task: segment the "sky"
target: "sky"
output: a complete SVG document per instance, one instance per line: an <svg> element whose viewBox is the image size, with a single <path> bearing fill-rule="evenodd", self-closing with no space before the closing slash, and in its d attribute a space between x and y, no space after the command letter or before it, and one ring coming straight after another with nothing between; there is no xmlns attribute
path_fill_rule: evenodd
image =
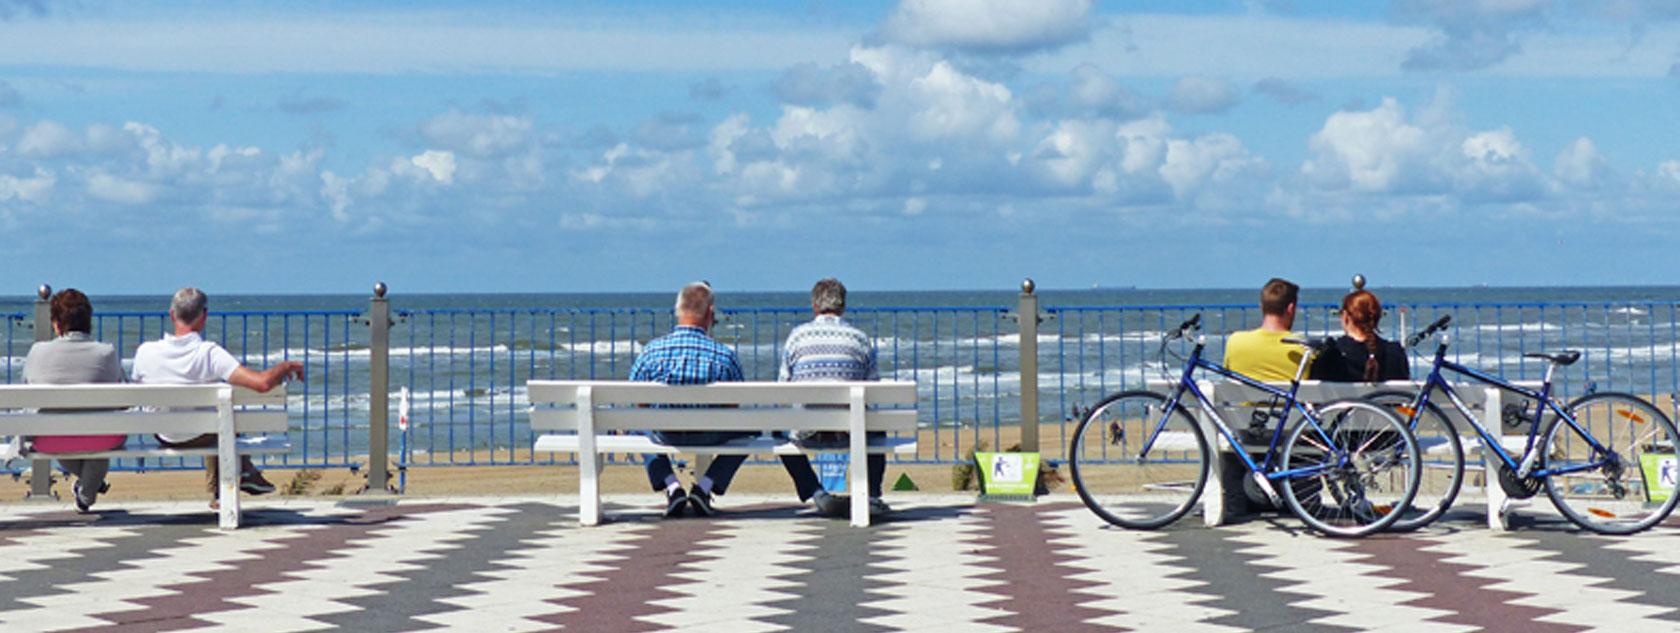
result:
<svg viewBox="0 0 1680 633"><path fill-rule="evenodd" d="M1680 270L1680 0L1404 0L1364 3L1304 1L858 0L575 2L143 2L0 0L0 226L10 295L42 284L121 294L164 293L185 284L225 293L362 293L378 279L400 292L661 292L701 278L724 290L797 290L830 275L859 290L1010 289L1029 276L1041 287L1252 288L1277 275L1314 287L1339 287L1356 272L1383 286L1677 285Z"/></svg>

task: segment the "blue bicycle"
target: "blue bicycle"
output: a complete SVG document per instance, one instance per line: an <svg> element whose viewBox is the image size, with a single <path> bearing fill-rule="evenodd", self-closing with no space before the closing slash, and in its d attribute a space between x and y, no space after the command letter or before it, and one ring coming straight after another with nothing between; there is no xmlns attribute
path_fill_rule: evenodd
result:
<svg viewBox="0 0 1680 633"><path fill-rule="evenodd" d="M1206 338L1198 336L1174 387L1167 394L1138 390L1112 394L1095 405L1077 425L1068 452L1072 480L1081 499L1099 517L1117 526L1132 529L1155 529L1176 521L1189 511L1204 489L1213 457L1208 439L1182 402L1189 393L1232 447L1245 445L1193 379L1199 369L1244 384L1282 402L1278 416L1265 416L1261 431L1276 417L1278 421L1258 462L1244 450L1234 451L1250 472L1249 482L1271 500L1286 505L1311 528L1331 536L1361 536L1384 529L1400 517L1394 509L1407 507L1416 492L1420 469L1417 444L1405 423L1388 409L1362 401L1343 401L1318 406L1297 400L1296 393L1310 356L1304 352L1295 379L1286 390L1249 378L1202 358ZM1199 329L1199 313L1162 337L1162 365L1170 342L1184 339ZM1311 349L1326 344L1325 339L1298 339L1289 341ZM1299 422L1291 427L1288 420L1298 413Z"/></svg>
<svg viewBox="0 0 1680 633"><path fill-rule="evenodd" d="M1414 505L1405 507L1392 529L1411 530L1428 525L1450 509L1461 487L1465 470L1465 453L1453 424L1431 400L1433 393L1442 393L1474 429L1482 448L1499 463L1497 473L1486 473L1487 486L1499 485L1511 499L1528 499L1544 487L1554 506L1569 520L1590 531L1606 534L1632 534L1665 520L1680 499L1680 474L1676 465L1676 428L1669 418L1645 400L1626 393L1598 392L1562 404L1551 394L1554 370L1578 362L1580 351L1523 354L1549 363L1541 387L1531 390L1446 359L1449 340L1441 336L1429 376L1419 392L1379 391L1366 398L1400 412L1419 439L1450 459L1431 468ZM1445 379L1442 372L1450 372L1518 395L1537 406L1511 406L1502 412L1502 424L1511 429L1529 427L1524 449L1514 456L1483 425ZM1408 339L1408 348L1445 329L1452 318L1446 315Z"/></svg>

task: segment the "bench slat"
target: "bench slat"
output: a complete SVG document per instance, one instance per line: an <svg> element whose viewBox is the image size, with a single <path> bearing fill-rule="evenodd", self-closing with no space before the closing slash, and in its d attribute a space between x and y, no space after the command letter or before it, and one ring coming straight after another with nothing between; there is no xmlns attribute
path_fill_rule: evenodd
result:
<svg viewBox="0 0 1680 633"><path fill-rule="evenodd" d="M533 404L570 404L575 402L578 389L585 386L591 387L593 401L597 407L660 404L715 404L772 405L811 404L848 405L851 386L865 386L868 405L916 405L915 383L906 381L800 383L717 383L700 386L671 386L654 383L639 383L620 381L557 381L533 380L528 382L528 395Z"/></svg>
<svg viewBox="0 0 1680 633"><path fill-rule="evenodd" d="M222 385L146 385L124 384L82 384L78 385L0 385L0 409L85 408L170 407L181 408L214 407L217 403L217 394ZM234 390L235 404L253 406L283 406L285 402L285 389L281 387L263 395L239 387Z"/></svg>
<svg viewBox="0 0 1680 633"><path fill-rule="evenodd" d="M596 436L598 453L662 454L755 454L770 453L781 455L820 453L846 453L848 447L804 447L787 440L761 437L735 440L725 444L699 447L673 446L655 442L652 437L637 435ZM882 438L869 440L867 452L912 455L916 453L916 440L912 438ZM579 452L578 437L574 435L544 435L539 437L533 449L537 452Z"/></svg>
<svg viewBox="0 0 1680 633"><path fill-rule="evenodd" d="M216 412L186 411L129 411L112 412L16 413L0 413L0 435L57 436L68 435L185 433L214 433L218 431L218 421ZM243 433L284 432L288 427L287 414L283 411L241 411L234 414L235 429Z"/></svg>
<svg viewBox="0 0 1680 633"><path fill-rule="evenodd" d="M125 448L103 451L68 453L49 453L30 451L12 452L10 444L0 448L0 460L16 458L31 459L109 459L118 458L214 456L218 450L214 447L198 448L145 448L141 447ZM239 438L236 450L241 454L283 455L291 452L292 445L286 436L259 436Z"/></svg>
<svg viewBox="0 0 1680 633"><path fill-rule="evenodd" d="M597 431L659 430L664 431L759 431L768 429L806 431L843 431L849 429L849 411L830 409L657 409L638 408L597 410L594 416ZM868 411L864 419L868 431L891 431L910 432L916 430L917 413L913 410ZM533 409L530 414L532 429L540 431L575 431L577 427L576 411L560 409Z"/></svg>

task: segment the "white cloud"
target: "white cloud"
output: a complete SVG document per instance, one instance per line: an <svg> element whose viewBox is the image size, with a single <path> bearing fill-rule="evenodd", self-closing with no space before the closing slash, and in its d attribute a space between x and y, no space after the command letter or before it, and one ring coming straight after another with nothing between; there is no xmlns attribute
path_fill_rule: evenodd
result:
<svg viewBox="0 0 1680 633"><path fill-rule="evenodd" d="M1675 186L1680 186L1680 160L1669 160L1658 164L1657 173L1661 178L1668 180L1670 185Z"/></svg>
<svg viewBox="0 0 1680 633"><path fill-rule="evenodd" d="M1530 200L1539 196L1541 191L1540 175L1529 160L1529 151L1517 140L1511 128L1504 128L1478 133L1465 138L1459 147L1466 162L1463 167L1454 170L1457 176L1456 185L1462 196L1475 200L1511 201Z"/></svg>
<svg viewBox="0 0 1680 633"><path fill-rule="evenodd" d="M1606 160L1599 152L1596 146L1589 138L1580 137L1560 152L1555 161L1553 175L1562 183L1578 189L1598 189L1608 177L1609 168Z"/></svg>
<svg viewBox="0 0 1680 633"><path fill-rule="evenodd" d="M927 209L927 203L926 199L918 197L912 197L906 199L903 206L903 215L914 216L922 214Z"/></svg>
<svg viewBox="0 0 1680 633"><path fill-rule="evenodd" d="M466 113L455 109L430 119L420 126L420 134L430 146L479 157L489 157L502 156L522 148L529 142L532 126L531 118L522 116Z"/></svg>
<svg viewBox="0 0 1680 633"><path fill-rule="evenodd" d="M156 187L146 183L114 176L103 172L96 172L89 175L86 180L86 191L91 197L102 201L127 205L143 205L155 200L158 193Z"/></svg>
<svg viewBox="0 0 1680 633"><path fill-rule="evenodd" d="M451 151L427 150L417 155L413 156L409 160L412 165L424 171L433 180L441 184L449 185L453 182L457 166L455 156Z"/></svg>
<svg viewBox="0 0 1680 633"><path fill-rule="evenodd" d="M1113 77L1096 66L1086 63L1076 67L1072 72L1073 79L1068 90L1069 101L1078 112L1095 116L1119 118L1133 118L1142 114L1148 109L1143 99L1128 89Z"/></svg>
<svg viewBox="0 0 1680 633"><path fill-rule="evenodd" d="M0 203L15 200L39 205L45 202L55 185L57 180L54 174L37 167L31 177L22 178L8 174L0 174Z"/></svg>
<svg viewBox="0 0 1680 633"><path fill-rule="evenodd" d="M1250 154L1236 137L1223 133L1215 133L1188 140L1174 139L1168 143L1166 158L1160 169L1161 177L1171 186L1177 198L1188 199L1200 193L1211 185L1215 188L1225 186L1241 178L1256 175L1264 170L1264 162Z"/></svg>
<svg viewBox="0 0 1680 633"><path fill-rule="evenodd" d="M17 150L25 156L37 158L53 158L74 152L79 149L79 140L75 134L60 124L52 121L41 121L27 128L16 145Z"/></svg>
<svg viewBox="0 0 1680 633"><path fill-rule="evenodd" d="M1309 139L1310 158L1303 164L1301 171L1311 181L1321 187L1332 188L1348 187L1362 192L1385 192L1397 189L1425 159L1429 150L1427 135L1423 129L1407 121L1399 103L1394 98L1384 98L1380 106L1370 111L1338 111L1330 116L1322 128Z"/></svg>
<svg viewBox="0 0 1680 633"><path fill-rule="evenodd" d="M1240 94L1234 85L1227 81L1203 77L1183 77L1173 85L1168 97L1168 105L1174 110L1186 113L1203 114L1224 112L1235 106L1240 100Z"/></svg>
<svg viewBox="0 0 1680 633"><path fill-rule="evenodd" d="M890 41L913 46L951 49L981 53L1016 53L1060 47L1086 38L1091 30L1091 0L902 0L885 22L881 30Z"/></svg>
<svg viewBox="0 0 1680 633"><path fill-rule="evenodd" d="M921 138L929 140L963 138L980 135L1001 141L1012 139L1019 129L1019 123L1014 115L1011 90L1001 84L982 80L958 71L948 62L940 61L924 76L912 80L908 88L911 99L919 106L910 122L912 132Z"/></svg>

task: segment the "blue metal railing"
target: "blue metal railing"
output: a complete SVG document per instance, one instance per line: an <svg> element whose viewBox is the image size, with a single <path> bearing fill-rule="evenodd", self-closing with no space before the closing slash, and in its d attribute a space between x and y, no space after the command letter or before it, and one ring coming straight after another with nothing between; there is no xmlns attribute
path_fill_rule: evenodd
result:
<svg viewBox="0 0 1680 633"><path fill-rule="evenodd" d="M1523 357L1524 353L1577 349L1585 352L1581 361L1556 373L1554 380L1563 399L1601 390L1628 391L1649 399L1673 416L1680 416L1680 304L1669 302L1555 302L1551 303L1405 303L1389 305L1380 330L1387 339L1400 339L1443 315L1452 314L1449 354L1453 360L1516 380L1543 379L1547 362ZM1182 361L1169 356L1164 366L1157 356L1161 334L1194 313L1202 313L1209 358L1222 359L1224 334L1259 326L1259 308L1248 305L1186 305L1182 306L1060 306L1045 309L1055 322L1044 329L1055 333L1049 359L1040 359L1046 373L1040 386L1056 391L1041 398L1056 410L1041 410L1041 420L1059 420L1057 436L1043 433L1045 453L1060 454L1081 411L1109 392L1143 387L1150 379L1174 379ZM1315 335L1341 334L1336 304L1310 304L1299 307L1295 331ZM1427 341L1411 354L1412 376L1426 375L1436 347Z"/></svg>
<svg viewBox="0 0 1680 633"><path fill-rule="evenodd" d="M289 384L287 406L293 450L290 454L258 457L267 467L357 468L367 453L368 329L357 324L361 310L300 310L296 311L212 311L204 336L221 344L246 365L260 369L287 359L304 363L306 379ZM94 314L93 336L116 347L127 372L132 371L132 359L138 346L172 332L172 324L164 312L114 311ZM5 316L8 353L7 382L21 382L22 360L34 338L32 316L17 314ZM199 468L199 459L113 460L113 470L170 470ZM154 437L130 436L129 446L156 446Z"/></svg>
<svg viewBox="0 0 1680 633"><path fill-rule="evenodd" d="M524 383L532 378L623 379L643 344L673 327L669 310L648 308L398 309L390 342L392 392L407 386L413 395L407 466L549 463L553 456L532 454ZM1611 389L1639 393L1679 418L1674 395L1680 392L1680 302L1436 303L1390 304L1382 334L1396 339L1443 314L1453 314L1451 355L1456 361L1518 380L1539 380L1546 366L1521 354L1569 348L1585 351L1582 361L1557 373L1557 384L1567 396ZM1013 309L998 306L854 308L846 317L875 338L881 377L917 381L920 398L919 452L904 462L955 463L976 446L1007 447L1016 441L1021 393L1018 329ZM304 362L307 378L288 388L294 453L268 458L269 466L357 468L367 453L370 343L361 310L214 311L206 333L254 368L289 359ZM1211 359L1223 356L1223 334L1257 326L1260 312L1250 304L1048 306L1039 333L1039 412L1043 453L1050 459L1060 457L1079 413L1109 392L1141 386L1178 366L1155 357L1161 333L1194 313L1202 313ZM793 327L810 319L807 308L723 308L713 335L739 352L748 380L775 380L783 342ZM95 337L116 345L127 360L142 341L158 339L169 325L162 312L111 312L96 314ZM31 314L0 314L7 348L6 381L21 381L22 361L34 336ZM1318 335L1340 332L1334 304L1301 305L1295 330ZM195 468L197 460L117 464L122 469ZM1426 372L1432 346L1413 358L1414 376ZM635 457L615 456L608 461L637 461Z"/></svg>
<svg viewBox="0 0 1680 633"><path fill-rule="evenodd" d="M398 310L399 323L393 334L392 376L412 393L411 465L547 463L553 456L531 454L534 437L528 426L525 382L530 379L622 379L628 377L631 364L647 340L668 333L673 325L669 310L606 308L598 309ZM881 377L917 380L921 397L921 452L909 462L953 462L980 442L996 447L1002 439L999 419L1014 420L1002 403L1019 392L1015 356L1002 352L1015 328L1005 308L858 308L846 317L875 338ZM810 319L809 310L789 308L722 309L712 335L737 351L747 380L776 380L782 344L791 328Z"/></svg>

